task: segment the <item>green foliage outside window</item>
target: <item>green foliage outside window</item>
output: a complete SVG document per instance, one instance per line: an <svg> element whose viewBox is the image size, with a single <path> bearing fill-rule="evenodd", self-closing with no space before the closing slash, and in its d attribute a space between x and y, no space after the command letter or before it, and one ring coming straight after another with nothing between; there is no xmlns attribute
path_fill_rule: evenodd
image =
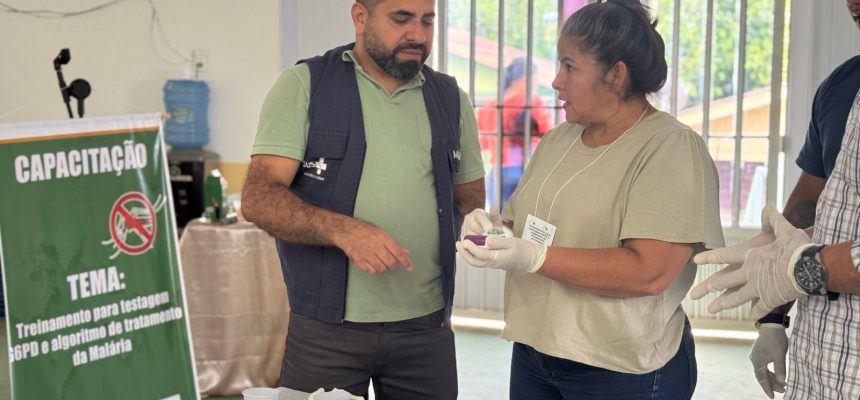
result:
<svg viewBox="0 0 860 400"><path fill-rule="evenodd" d="M706 0L682 0L681 5L679 88L679 109L701 104L705 79L704 73ZM714 0L714 17L711 97L715 99L736 95L736 67L738 52L738 27L740 0ZM745 91L757 88L770 86L773 39L774 0L747 0L745 80ZM558 0L534 0L534 26L533 49L535 58L554 60L558 30L563 21L558 21ZM527 0L505 0L505 46L525 50L527 26ZM499 35L498 26L498 0L476 0L476 35L497 43ZM659 20L657 28L666 43L666 56L671 68L672 28L674 0L650 0ZM448 5L448 26L468 32L470 28L470 0L449 0ZM495 82L494 70L479 68L477 80L480 88L485 89L486 84ZM479 90L478 95L488 95L483 90ZM789 46L785 36L784 47ZM544 93L548 88L541 87Z"/></svg>

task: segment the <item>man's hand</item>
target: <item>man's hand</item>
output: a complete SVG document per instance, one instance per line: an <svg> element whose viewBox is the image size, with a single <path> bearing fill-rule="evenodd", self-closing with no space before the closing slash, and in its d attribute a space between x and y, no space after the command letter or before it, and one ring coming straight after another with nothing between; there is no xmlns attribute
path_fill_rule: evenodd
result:
<svg viewBox="0 0 860 400"><path fill-rule="evenodd" d="M397 269L401 265L408 271L412 271L412 263L408 256L409 251L403 248L381 228L355 219L355 223L350 225L346 230L335 239L335 244L344 251L349 258L361 269L371 274Z"/></svg>
<svg viewBox="0 0 860 400"><path fill-rule="evenodd" d="M510 271L535 272L540 269L546 258L547 247L523 239L512 237L488 236L484 246L480 246L468 240L462 240L456 243L457 249L466 262L475 267L507 270Z"/></svg>
<svg viewBox="0 0 860 400"><path fill-rule="evenodd" d="M758 326L759 335L752 347L749 358L753 366L756 378L767 396L773 400L774 392L785 393L786 357L788 349L788 339L783 325L775 323L765 323ZM768 369L769 363L773 363L773 371Z"/></svg>
<svg viewBox="0 0 860 400"><path fill-rule="evenodd" d="M794 227L775 209L768 206L762 210L762 230L758 235L736 246L704 252L694 257L695 264L729 264L729 266L711 276L692 289L691 294L692 299L699 299L711 292L726 291L708 306L708 311L714 313L733 308L748 302L752 303L750 314L751 319L759 319L773 309L807 294L798 287L793 274L795 264L801 252L810 245L810 239L803 231Z"/></svg>

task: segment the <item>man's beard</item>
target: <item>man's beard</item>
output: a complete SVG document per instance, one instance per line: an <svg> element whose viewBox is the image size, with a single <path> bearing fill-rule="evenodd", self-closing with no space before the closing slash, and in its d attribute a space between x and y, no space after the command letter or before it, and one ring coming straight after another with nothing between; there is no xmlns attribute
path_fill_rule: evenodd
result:
<svg viewBox="0 0 860 400"><path fill-rule="evenodd" d="M363 44L369 55L382 70L393 78L403 81L407 81L415 77L421 69L428 56L427 48L423 44L403 43L397 46L390 52L382 42L378 40L376 36L369 28L364 34ZM396 60L396 55L400 52L407 49L412 49L421 50L423 53L420 63L414 60L400 61Z"/></svg>

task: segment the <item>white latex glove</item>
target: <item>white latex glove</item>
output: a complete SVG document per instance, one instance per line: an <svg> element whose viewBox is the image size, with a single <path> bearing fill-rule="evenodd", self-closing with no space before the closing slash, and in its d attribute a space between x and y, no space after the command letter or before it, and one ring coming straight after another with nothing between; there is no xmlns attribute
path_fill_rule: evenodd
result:
<svg viewBox="0 0 860 400"><path fill-rule="evenodd" d="M783 325L776 323L764 323L758 327L759 334L752 347L749 357L754 369L755 376L765 393L770 399L774 399L774 392L785 393L786 357L788 349L788 339ZM768 369L769 363L773 363L773 372Z"/></svg>
<svg viewBox="0 0 860 400"><path fill-rule="evenodd" d="M498 206L493 206L489 214L482 209L476 209L465 216L462 225L460 239L461 241L467 235L482 235L489 231L495 227L501 227L502 224Z"/></svg>
<svg viewBox="0 0 860 400"><path fill-rule="evenodd" d="M546 257L547 247L523 239L512 237L488 236L484 246L480 246L468 240L462 240L456 243L456 248L466 262L475 267L527 272L534 273L542 267Z"/></svg>
<svg viewBox="0 0 860 400"><path fill-rule="evenodd" d="M708 312L715 313L751 302L750 317L755 320L761 318L773 309L807 294L797 284L793 273L795 264L803 250L812 245L809 238L803 231L792 226L777 210L768 206L762 210L762 229L758 235L738 245L700 253L694 257L695 264L729 264L729 266L711 276L692 289L691 294L692 299L699 299L711 292L725 291L709 305Z"/></svg>
<svg viewBox="0 0 860 400"><path fill-rule="evenodd" d="M326 392L323 388L319 388L319 389L309 394L307 399L310 400L364 400L362 396L355 396L346 391L341 389L335 388L331 391Z"/></svg>

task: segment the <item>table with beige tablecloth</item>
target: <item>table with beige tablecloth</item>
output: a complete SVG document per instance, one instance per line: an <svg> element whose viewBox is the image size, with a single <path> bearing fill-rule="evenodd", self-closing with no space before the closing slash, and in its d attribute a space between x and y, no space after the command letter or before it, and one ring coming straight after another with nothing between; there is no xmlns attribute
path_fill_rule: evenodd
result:
<svg viewBox="0 0 860 400"><path fill-rule="evenodd" d="M249 387L277 387L289 316L289 308L285 286L273 238L251 223L243 222L227 225L212 225L193 220L185 229L180 240L180 250L199 388L202 395L235 395Z"/></svg>

